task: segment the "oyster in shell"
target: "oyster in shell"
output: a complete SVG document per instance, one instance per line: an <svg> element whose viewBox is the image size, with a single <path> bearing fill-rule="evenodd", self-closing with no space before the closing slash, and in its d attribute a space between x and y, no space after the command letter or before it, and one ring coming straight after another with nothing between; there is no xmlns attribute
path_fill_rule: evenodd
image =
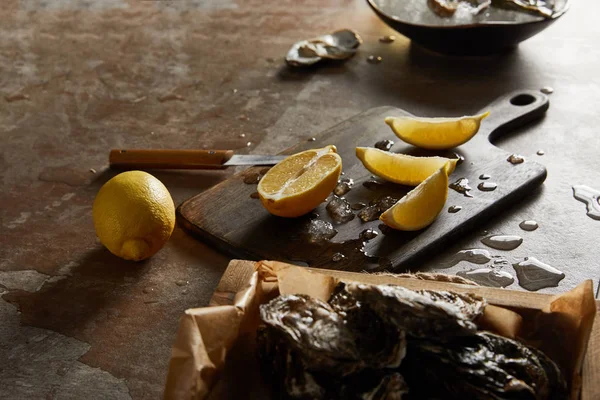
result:
<svg viewBox="0 0 600 400"><path fill-rule="evenodd" d="M425 398L462 399L530 399L534 400L557 399L567 399L566 385L555 364L540 352L513 340L487 332L479 332L474 335L459 338L442 344L429 339L414 339L409 341L406 357L401 366L400 370L410 388L410 398L419 399Z"/></svg>
<svg viewBox="0 0 600 400"><path fill-rule="evenodd" d="M398 367L405 355L406 343L405 332L382 318L368 305L359 303L350 293L346 291L344 283L338 283L329 301L333 309L343 317L346 325L354 334L357 348L361 357L370 368L389 368Z"/></svg>
<svg viewBox="0 0 600 400"><path fill-rule="evenodd" d="M278 297L266 304L260 306L260 317L266 328L259 339L263 339L268 343L258 340L265 353L269 353L272 347L276 350L287 349L302 360L302 364L310 371L322 371L332 374L343 376L350 374L364 367L352 333L345 325L343 318L332 309L330 305L319 300L303 295L289 295Z"/></svg>
<svg viewBox="0 0 600 400"><path fill-rule="evenodd" d="M352 30L345 29L311 39L300 41L294 44L288 52L286 58L286 62L292 66L307 66L312 65L324 59L330 59L341 60L349 58L355 54L362 41L358 33Z"/></svg>
<svg viewBox="0 0 600 400"><path fill-rule="evenodd" d="M406 336L421 338L434 338L441 341L448 340L456 336L472 335L477 331L477 326L473 321L482 314L487 303L483 298L470 294L461 294L444 291L431 291L425 290L415 291L398 286L390 285L372 285L349 283L345 289L360 303L368 306L378 315L385 320L389 321L399 328L406 331Z"/></svg>

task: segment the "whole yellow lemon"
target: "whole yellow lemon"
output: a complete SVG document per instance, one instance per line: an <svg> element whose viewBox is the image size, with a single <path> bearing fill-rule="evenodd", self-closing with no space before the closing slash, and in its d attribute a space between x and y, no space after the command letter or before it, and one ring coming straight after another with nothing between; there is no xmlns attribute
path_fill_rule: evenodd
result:
<svg viewBox="0 0 600 400"><path fill-rule="evenodd" d="M104 246L112 253L124 259L138 261L148 258L161 249L168 240L175 226L175 206L168 190L157 178L143 171L128 171L115 176L103 185L95 199L92 212L96 234Z"/></svg>

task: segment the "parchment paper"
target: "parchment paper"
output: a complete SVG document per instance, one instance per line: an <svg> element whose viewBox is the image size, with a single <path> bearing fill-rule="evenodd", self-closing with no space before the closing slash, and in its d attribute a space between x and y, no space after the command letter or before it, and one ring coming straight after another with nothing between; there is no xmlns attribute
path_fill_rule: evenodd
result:
<svg viewBox="0 0 600 400"><path fill-rule="evenodd" d="M260 374L255 354L255 334L259 321L258 306L281 294L306 294L327 302L339 279L280 262L262 261L255 264L256 269L246 286L235 295L233 305L187 309L182 317L172 352L164 395L166 399L271 399L266 383ZM577 398L581 381L580 372L596 309L591 281L585 281L572 291L550 298L544 310L522 309L510 309L489 305L483 317L477 322L480 327L511 338L516 338L541 349L557 363L570 381L573 399ZM387 274L376 277L378 283L382 284L398 282L397 276Z"/></svg>

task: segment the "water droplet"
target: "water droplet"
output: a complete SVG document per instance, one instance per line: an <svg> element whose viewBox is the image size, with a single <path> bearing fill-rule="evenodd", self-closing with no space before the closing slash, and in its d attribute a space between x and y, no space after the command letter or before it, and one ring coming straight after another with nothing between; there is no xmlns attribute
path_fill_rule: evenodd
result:
<svg viewBox="0 0 600 400"><path fill-rule="evenodd" d="M313 142L317 140L316 139L315 137L312 137L308 139L309 142Z"/></svg>
<svg viewBox="0 0 600 400"><path fill-rule="evenodd" d="M379 38L379 41L383 43L391 43L395 41L396 40L396 36L392 35L387 35Z"/></svg>
<svg viewBox="0 0 600 400"><path fill-rule="evenodd" d="M240 120L249 121L250 119L247 115L241 114L243 115L238 116L239 121Z"/></svg>
<svg viewBox="0 0 600 400"><path fill-rule="evenodd" d="M332 261L337 262L341 261L346 258L344 254L340 253L335 253L332 257Z"/></svg>
<svg viewBox="0 0 600 400"><path fill-rule="evenodd" d="M246 136L246 134L242 133L240 134L239 135L240 138L245 138Z"/></svg>
<svg viewBox="0 0 600 400"><path fill-rule="evenodd" d="M488 233L487 229L486 231L485 229L482 233L483 235L487 235Z"/></svg>
<svg viewBox="0 0 600 400"><path fill-rule="evenodd" d="M177 286L184 286L188 284L190 282L186 280L179 280L175 281L175 283Z"/></svg>
<svg viewBox="0 0 600 400"><path fill-rule="evenodd" d="M511 154L507 159L507 161L514 165L523 163L525 161L524 157L517 154Z"/></svg>
<svg viewBox="0 0 600 400"><path fill-rule="evenodd" d="M335 222L340 223L346 223L354 219L355 215L352 211L350 205L346 199L339 197L334 195L332 200L327 204L326 209L329 215Z"/></svg>
<svg viewBox="0 0 600 400"><path fill-rule="evenodd" d="M576 185L572 187L573 193L574 198L582 202L586 203L587 209L587 215L591 218L596 220L600 220L600 191L594 189L590 187L583 185Z"/></svg>
<svg viewBox="0 0 600 400"><path fill-rule="evenodd" d="M487 180L491 178L491 175L485 174L481 174L479 177L480 180Z"/></svg>
<svg viewBox="0 0 600 400"><path fill-rule="evenodd" d="M234 94L238 92L238 89L233 89L232 91Z"/></svg>
<svg viewBox="0 0 600 400"><path fill-rule="evenodd" d="M464 261L475 264L485 264L493 259L488 250L482 249L469 249L467 250L461 250L455 254L452 260L452 265L454 265L461 261Z"/></svg>
<svg viewBox="0 0 600 400"><path fill-rule="evenodd" d="M512 250L520 246L524 239L519 236L513 235L493 235L481 239L482 243L489 247L500 250Z"/></svg>
<svg viewBox="0 0 600 400"><path fill-rule="evenodd" d="M381 150L385 151L389 151L393 146L394 145L394 141L393 140L389 140L385 139L387 140L382 140L375 143L374 147Z"/></svg>
<svg viewBox="0 0 600 400"><path fill-rule="evenodd" d="M262 178L262 174L258 171L254 170L249 170L251 171L247 171L244 175L243 182L246 184L257 184L259 183L261 178Z"/></svg>
<svg viewBox="0 0 600 400"><path fill-rule="evenodd" d="M363 186L369 190L376 191L382 188L383 184L383 183L380 182L375 180L370 180L363 182Z"/></svg>
<svg viewBox="0 0 600 400"><path fill-rule="evenodd" d="M456 166L457 164L457 166L461 164L465 161L465 157L464 156L460 154L455 152L454 155L457 160Z"/></svg>
<svg viewBox="0 0 600 400"><path fill-rule="evenodd" d="M367 57L367 62L371 64L377 64L381 63L383 59L382 58L381 56L377 56L371 55Z"/></svg>
<svg viewBox="0 0 600 400"><path fill-rule="evenodd" d="M465 197L474 197L469 193L472 189L468 184L469 182L467 178L461 178L456 181L455 182L450 184L449 187L450 188L458 192L458 193L462 193Z"/></svg>
<svg viewBox="0 0 600 400"><path fill-rule="evenodd" d="M94 168L90 168L90 170L89 170L92 174L96 174L97 172Z"/></svg>
<svg viewBox="0 0 600 400"><path fill-rule="evenodd" d="M457 275L476 282L477 283L484 286L495 287L506 287L514 283L514 278L509 272L487 268L474 269L476 270L462 271L458 272Z"/></svg>
<svg viewBox="0 0 600 400"><path fill-rule="evenodd" d="M247 141L246 147L250 147L252 144L253 143L249 141L248 143Z"/></svg>
<svg viewBox="0 0 600 400"><path fill-rule="evenodd" d="M366 207L367 205L365 203L359 202L351 205L351 209L354 210L360 210Z"/></svg>
<svg viewBox="0 0 600 400"><path fill-rule="evenodd" d="M147 287L142 290L142 291L144 294L148 294L153 293L154 289L155 288Z"/></svg>
<svg viewBox="0 0 600 400"><path fill-rule="evenodd" d="M372 240L378 236L378 232L373 229L369 228L362 231L359 236L360 239L366 241Z"/></svg>
<svg viewBox="0 0 600 400"><path fill-rule="evenodd" d="M338 232L338 231L334 229L333 225L329 222L318 219L314 219L309 221L303 230L303 235L309 242L314 243L323 242L328 240L334 237Z"/></svg>
<svg viewBox="0 0 600 400"><path fill-rule="evenodd" d="M453 205L449 207L448 210L449 213L456 213L462 209L462 207L461 206Z"/></svg>
<svg viewBox="0 0 600 400"><path fill-rule="evenodd" d="M496 189L497 188L497 184L493 182L480 182L477 187L481 191L492 191Z"/></svg>
<svg viewBox="0 0 600 400"><path fill-rule="evenodd" d="M250 194L250 198L255 199L259 199L260 197L259 198L259 194L258 192L254 192Z"/></svg>
<svg viewBox="0 0 600 400"><path fill-rule="evenodd" d="M342 176L345 175L345 172L342 171L341 174Z"/></svg>
<svg viewBox="0 0 600 400"><path fill-rule="evenodd" d="M541 150L539 150L535 153L540 156L544 155L545 153L545 151L540 149Z"/></svg>
<svg viewBox="0 0 600 400"><path fill-rule="evenodd" d="M339 181L335 188L334 187L333 193L338 196L342 196L349 192L353 186L354 184L354 180L350 178L344 178Z"/></svg>
<svg viewBox="0 0 600 400"><path fill-rule="evenodd" d="M537 229L538 228L538 224L536 221L532 220L523 220L519 225L520 228L526 231L533 231Z"/></svg>
<svg viewBox="0 0 600 400"><path fill-rule="evenodd" d="M519 281L519 285L527 290L534 291L549 287L557 287L560 281L565 278L565 274L557 269L539 261L533 257L526 257L524 260L517 264L512 264L515 270Z"/></svg>
<svg viewBox="0 0 600 400"><path fill-rule="evenodd" d="M540 91L545 94L552 94L554 91L555 90L551 87L548 86L541 88Z"/></svg>

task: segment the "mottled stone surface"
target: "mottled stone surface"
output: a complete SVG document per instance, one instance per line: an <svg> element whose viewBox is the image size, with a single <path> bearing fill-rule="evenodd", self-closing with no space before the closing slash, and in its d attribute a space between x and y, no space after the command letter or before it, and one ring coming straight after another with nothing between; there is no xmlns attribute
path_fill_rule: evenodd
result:
<svg viewBox="0 0 600 400"><path fill-rule="evenodd" d="M134 264L115 258L96 241L90 210L97 190L116 173L106 169L110 148L229 148L244 152L276 152L307 138L359 112L379 105L394 105L424 116L460 115L474 112L511 89L554 87L548 117L499 143L508 150L531 158L543 147L550 176L541 190L484 228L491 233L515 234L522 219L537 219L540 229L523 233L525 241L510 257L535 256L567 273L564 280L549 292L567 290L585 278L596 278L599 223L586 216L582 205L571 197L571 184L600 185L597 131L600 87L596 15L600 8L593 0L579 1L560 21L513 52L499 56L466 59L441 57L414 46L400 34L394 44L379 43L379 37L395 33L376 18L364 1L320 0L303 1L185 0L3 0L0 12L0 275L0 361L0 398L95 399L160 398L178 318L185 308L206 305L229 259L177 229L166 247L149 261ZM346 27L356 29L365 40L358 56L343 64L331 63L303 71L289 70L282 60L290 45L298 40ZM154 173L172 192L176 205L234 173L230 171ZM438 266L460 249L476 247L481 235L476 231L431 264ZM376 66L365 62L367 54L380 54L384 61ZM455 265L450 272L467 268Z"/></svg>

